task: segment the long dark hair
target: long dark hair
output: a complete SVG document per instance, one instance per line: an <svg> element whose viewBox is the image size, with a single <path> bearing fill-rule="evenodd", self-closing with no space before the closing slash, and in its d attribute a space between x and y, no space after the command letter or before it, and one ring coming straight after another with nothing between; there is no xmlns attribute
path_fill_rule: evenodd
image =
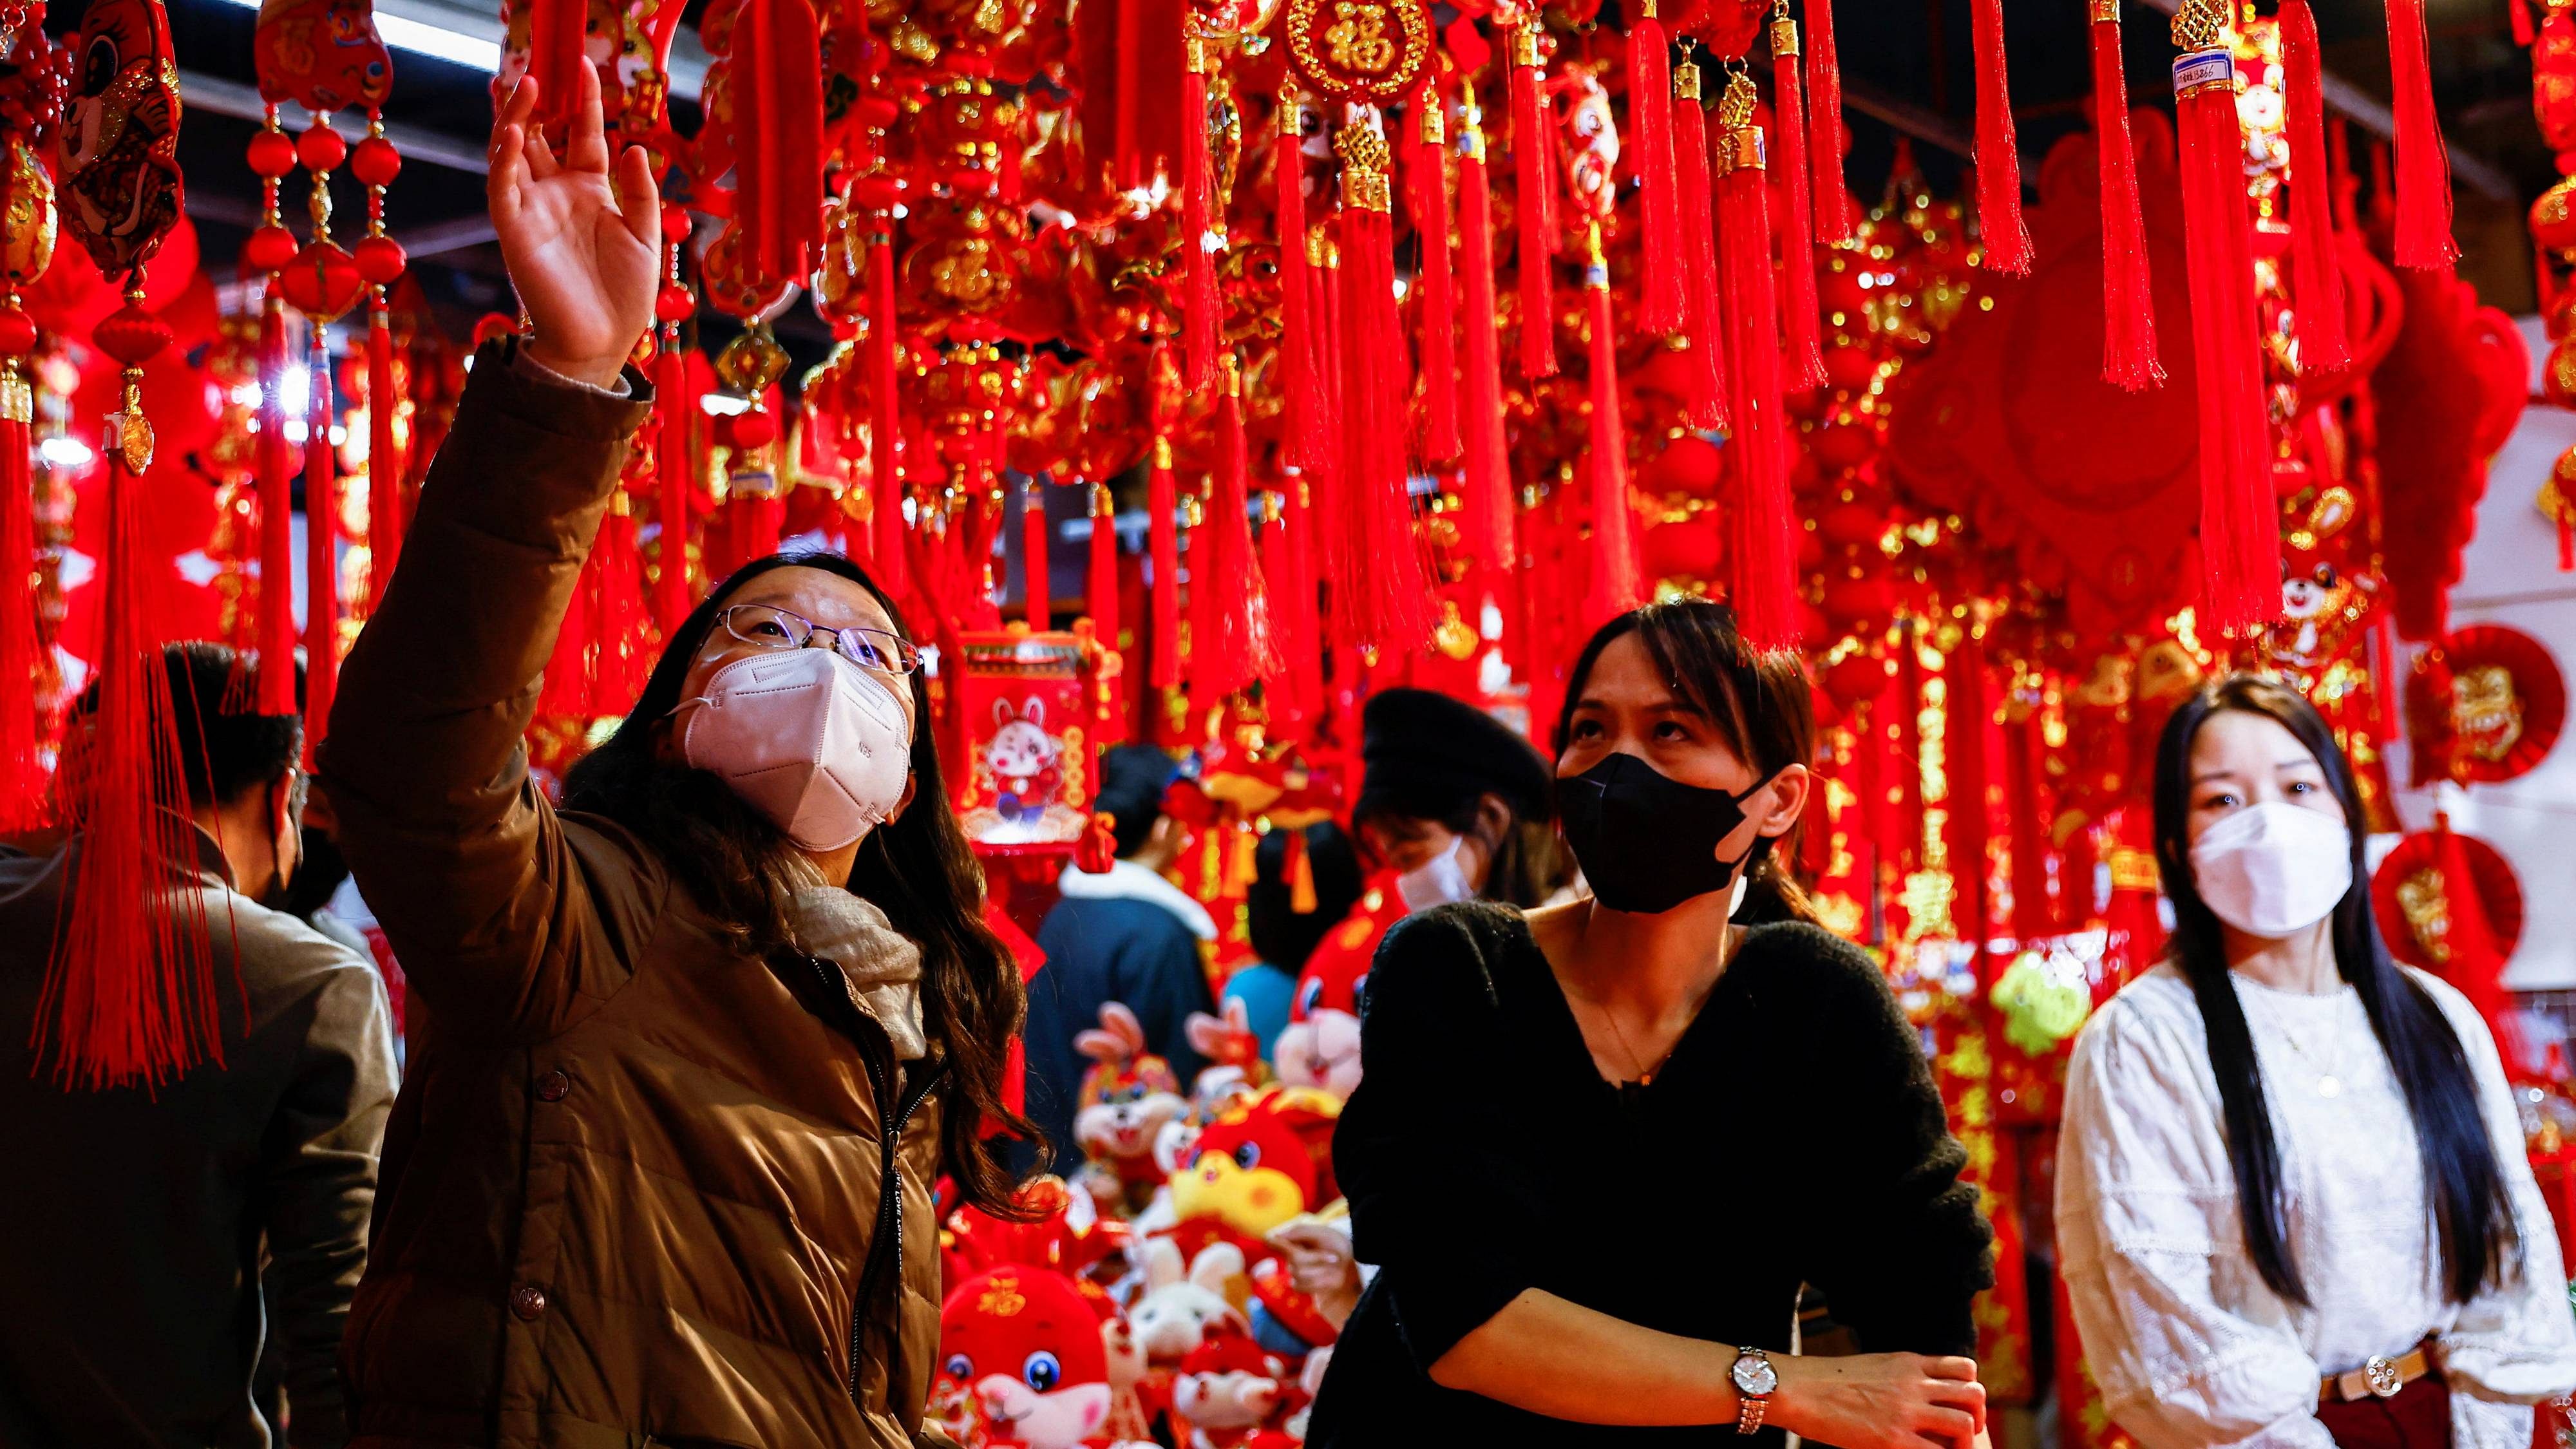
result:
<svg viewBox="0 0 2576 1449"><path fill-rule="evenodd" d="M2300 693L2268 678L2239 674L2208 683L2175 709L2160 738L2153 793L2154 830L2159 873L2176 918L2170 951L2191 984L2204 1024L2248 1249L2262 1279L2286 1301L2310 1302L2287 1236L2279 1152L2243 1007L2231 978L2220 922L2199 893L2189 857L2190 755L2199 731L2210 717L2228 709L2262 715L2280 723L2316 758L2348 823L2352 885L2332 913L2330 933L2339 976L2355 988L2408 1105L2437 1229L2447 1297L2463 1304L2501 1273L2514 1239L2508 1200L2460 1037L2422 985L2396 967L2378 934L2367 891L2362 804L2350 767L2326 722Z"/></svg>
<svg viewBox="0 0 2576 1449"><path fill-rule="evenodd" d="M928 1035L949 1062L941 1133L941 1169L956 1181L965 1201L998 1216L1021 1216L1012 1198L1017 1183L988 1142L987 1125L1034 1140L1038 1130L1001 1101L1006 1044L1021 1029L1026 1008L1022 977L1008 950L983 920L984 876L956 817L943 781L925 675L909 676L916 725L910 763L916 794L899 818L870 832L859 848L847 888L878 906L922 951L921 995ZM657 759L652 729L679 705L687 674L728 598L750 581L783 566L813 568L857 583L883 606L897 633L911 636L895 603L862 568L840 554L775 554L743 565L716 587L675 630L633 709L613 735L572 767L565 782L565 806L612 818L656 847L667 867L746 953L764 956L789 947L792 877L780 865L792 847L778 828L713 774Z"/></svg>
<svg viewBox="0 0 2576 1449"><path fill-rule="evenodd" d="M1575 709L1604 649L1623 636L1636 635L1671 688L1705 715L1727 746L1765 780L1790 764L1809 764L1815 758L1816 736L1811 689L1801 656L1794 650L1757 650L1741 637L1731 608L1697 597L1648 604L1615 617L1596 631L1571 667L1552 742L1561 759L1570 738ZM1765 919L1819 920L1812 903L1788 869L1803 822L1764 851L1751 876L1746 912Z"/></svg>

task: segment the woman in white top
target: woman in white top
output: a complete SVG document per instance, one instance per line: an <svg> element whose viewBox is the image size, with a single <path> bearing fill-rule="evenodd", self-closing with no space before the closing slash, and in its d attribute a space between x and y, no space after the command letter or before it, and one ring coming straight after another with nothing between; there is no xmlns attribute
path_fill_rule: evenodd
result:
<svg viewBox="0 0 2576 1449"><path fill-rule="evenodd" d="M2126 987L2085 1026L2071 1064L2057 1182L2056 1225L2077 1328L2112 1418L2149 1449L2234 1445L2313 1449L2528 1449L2534 1402L2576 1389L2576 1332L2555 1232L2528 1166L2516 1112L2489 1030L2456 990L2392 962L2374 928L2362 855L2362 813L2349 766L2325 723L2301 695L2269 680L2242 675L2212 683L2178 709L2162 735L2154 787L2156 853L2176 925L2168 960Z"/></svg>

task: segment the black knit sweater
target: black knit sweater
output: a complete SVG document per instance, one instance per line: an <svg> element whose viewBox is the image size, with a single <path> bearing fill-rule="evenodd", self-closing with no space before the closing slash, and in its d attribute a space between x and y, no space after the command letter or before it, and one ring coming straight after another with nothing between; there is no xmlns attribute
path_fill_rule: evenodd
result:
<svg viewBox="0 0 2576 1449"><path fill-rule="evenodd" d="M1798 1285L1814 1284L1867 1351L1973 1352L1972 1295L1991 1283L1990 1241L1921 1048L1874 962L1850 943L1803 922L1754 927L1652 1085L1615 1087L1601 1079L1564 994L1517 909L1473 902L1413 916L1390 933L1376 959L1363 1016L1364 1080L1339 1121L1335 1167L1351 1203L1357 1257L1380 1268L1334 1352L1309 1431L1314 1449L1430 1442L1621 1446L1683 1433L1707 1443L1708 1429L1644 1430L1576 1426L1433 1385L1427 1367L1526 1288L1538 1288L1642 1326L1722 1343L1786 1351Z"/></svg>

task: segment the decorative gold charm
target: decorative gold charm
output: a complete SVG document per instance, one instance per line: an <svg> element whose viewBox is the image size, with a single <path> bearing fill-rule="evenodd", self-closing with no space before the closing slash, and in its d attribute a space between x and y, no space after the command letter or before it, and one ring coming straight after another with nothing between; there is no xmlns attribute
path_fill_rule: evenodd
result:
<svg viewBox="0 0 2576 1449"><path fill-rule="evenodd" d="M1396 101L1413 87L1432 51L1431 18L1424 0L1290 0L1285 19L1290 63L1301 81L1327 97L1353 103L1384 105Z"/></svg>

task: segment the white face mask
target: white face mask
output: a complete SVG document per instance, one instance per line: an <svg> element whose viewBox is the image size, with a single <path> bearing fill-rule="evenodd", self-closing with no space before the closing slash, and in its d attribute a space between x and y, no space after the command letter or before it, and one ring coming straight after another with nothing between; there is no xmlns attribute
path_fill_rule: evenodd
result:
<svg viewBox="0 0 2576 1449"><path fill-rule="evenodd" d="M1454 837L1445 850L1422 865L1398 875L1397 888L1409 912L1420 912L1442 904L1474 898L1475 891L1460 862L1460 853L1465 837Z"/></svg>
<svg viewBox="0 0 2576 1449"><path fill-rule="evenodd" d="M888 818L903 796L910 769L910 733L902 701L877 677L835 651L808 648L762 653L728 663L710 678L705 695L682 705L692 710L682 737L683 756L691 766L720 775L739 796L763 811L800 848L822 852L848 845Z"/></svg>
<svg viewBox="0 0 2576 1449"><path fill-rule="evenodd" d="M2260 939L2280 939L2300 932L2329 915L2352 888L2349 833L2345 823L2323 812L2284 802L2264 802L2240 810L2213 824L2191 848L2194 881L2203 900L2222 921Z"/></svg>

